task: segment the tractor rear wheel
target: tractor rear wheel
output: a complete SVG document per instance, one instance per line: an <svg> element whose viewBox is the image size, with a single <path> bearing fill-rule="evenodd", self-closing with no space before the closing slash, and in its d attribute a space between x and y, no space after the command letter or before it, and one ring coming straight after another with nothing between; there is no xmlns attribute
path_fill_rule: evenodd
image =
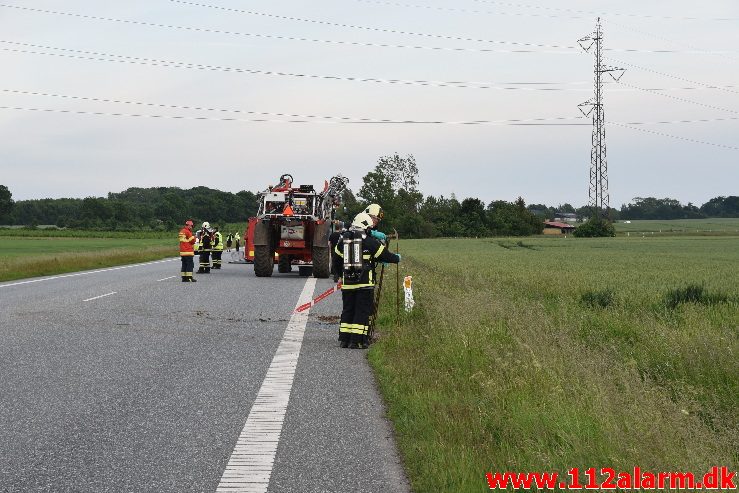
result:
<svg viewBox="0 0 739 493"><path fill-rule="evenodd" d="M278 273L288 273L292 271L291 259L289 255L280 255L278 262Z"/></svg>
<svg viewBox="0 0 739 493"><path fill-rule="evenodd" d="M267 245L254 245L254 272L257 277L268 277L272 276L274 264L274 255Z"/></svg>
<svg viewBox="0 0 739 493"><path fill-rule="evenodd" d="M330 258L328 246L324 247L320 247L314 246L312 250L313 276L317 278L328 278L330 275Z"/></svg>

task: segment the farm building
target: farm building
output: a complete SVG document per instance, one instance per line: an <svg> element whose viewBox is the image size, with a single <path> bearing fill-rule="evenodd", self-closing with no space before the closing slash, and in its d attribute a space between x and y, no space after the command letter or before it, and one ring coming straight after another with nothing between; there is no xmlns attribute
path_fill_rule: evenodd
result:
<svg viewBox="0 0 739 493"><path fill-rule="evenodd" d="M572 233L576 228L574 225L562 222L552 221L545 221L543 233L546 234L563 234Z"/></svg>

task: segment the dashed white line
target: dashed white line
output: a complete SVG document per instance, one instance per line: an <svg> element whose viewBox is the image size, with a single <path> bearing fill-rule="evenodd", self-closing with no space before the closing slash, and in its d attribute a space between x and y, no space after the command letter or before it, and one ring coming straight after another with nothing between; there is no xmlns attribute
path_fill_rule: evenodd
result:
<svg viewBox="0 0 739 493"><path fill-rule="evenodd" d="M157 282L159 282L170 279L177 277L178 276L171 276L161 279L157 280Z"/></svg>
<svg viewBox="0 0 739 493"><path fill-rule="evenodd" d="M94 297L83 300L83 302L85 302L94 300L112 295L118 293L116 292L111 292L109 293Z"/></svg>
<svg viewBox="0 0 739 493"><path fill-rule="evenodd" d="M216 491L222 492L263 493L267 492L291 391L298 359L308 318L309 309L302 312L293 313L233 451ZM309 278L303 288L296 307L310 301L316 284L316 278Z"/></svg>

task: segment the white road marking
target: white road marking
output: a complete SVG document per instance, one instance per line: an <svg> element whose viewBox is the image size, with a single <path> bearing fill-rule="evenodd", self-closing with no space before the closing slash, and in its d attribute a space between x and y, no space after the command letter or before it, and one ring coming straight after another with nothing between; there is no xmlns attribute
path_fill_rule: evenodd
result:
<svg viewBox="0 0 739 493"><path fill-rule="evenodd" d="M178 276L169 276L171 277L167 277L162 279L157 280L157 282L159 282L170 279L177 277Z"/></svg>
<svg viewBox="0 0 739 493"><path fill-rule="evenodd" d="M243 428L216 491L217 492L266 493L268 488L293 382L298 359L308 318L309 309L302 312L293 313ZM316 278L308 278L297 303L296 307L310 301L316 284Z"/></svg>
<svg viewBox="0 0 739 493"><path fill-rule="evenodd" d="M94 300L112 295L118 293L116 292L111 292L106 294L98 296L83 300L83 302L91 301Z"/></svg>
<svg viewBox="0 0 739 493"><path fill-rule="evenodd" d="M71 277L81 276L98 273L112 271L129 268L150 265L165 262L170 262L179 259L179 257L176 258L163 260L129 265L111 268L89 271L41 278L5 284L0 284L0 288L15 286L40 282Z"/></svg>

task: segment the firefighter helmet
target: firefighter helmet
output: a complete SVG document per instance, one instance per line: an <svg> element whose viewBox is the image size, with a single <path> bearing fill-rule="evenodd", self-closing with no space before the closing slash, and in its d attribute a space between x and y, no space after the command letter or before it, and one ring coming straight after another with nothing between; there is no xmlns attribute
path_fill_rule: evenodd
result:
<svg viewBox="0 0 739 493"><path fill-rule="evenodd" d="M210 227L210 226L209 222L205 221L207 222L203 222L202 227L204 229L209 229Z"/></svg>
<svg viewBox="0 0 739 493"><path fill-rule="evenodd" d="M384 214L383 210L379 204L375 203L371 204L366 208L364 212L372 216L374 216L378 218L378 220L383 218Z"/></svg>
<svg viewBox="0 0 739 493"><path fill-rule="evenodd" d="M352 227L364 230L373 227L373 221L370 215L364 212L361 212L355 217L352 223Z"/></svg>

